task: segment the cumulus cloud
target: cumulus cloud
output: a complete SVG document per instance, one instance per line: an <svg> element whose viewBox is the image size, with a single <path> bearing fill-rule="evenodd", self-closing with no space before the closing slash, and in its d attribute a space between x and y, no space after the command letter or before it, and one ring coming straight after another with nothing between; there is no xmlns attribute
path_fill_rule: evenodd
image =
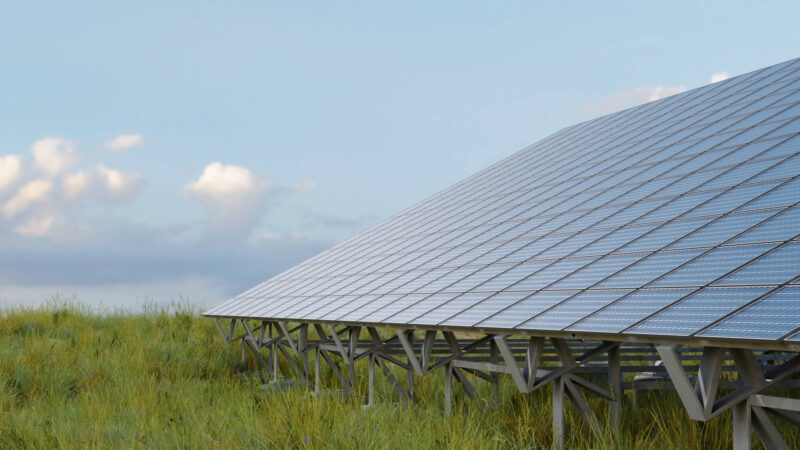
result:
<svg viewBox="0 0 800 450"><path fill-rule="evenodd" d="M79 159L79 155L75 148L75 142L61 138L47 137L34 142L31 148L33 154L38 168L49 175L54 176L77 163Z"/></svg>
<svg viewBox="0 0 800 450"><path fill-rule="evenodd" d="M64 192L64 196L69 199L73 199L77 198L83 194L88 190L90 182L89 175L84 171L79 171L75 173L66 175L62 181L62 188Z"/></svg>
<svg viewBox="0 0 800 450"><path fill-rule="evenodd" d="M0 236L6 235L12 238L23 236L33 238L47 237L47 242L77 242L88 236L96 236L98 231L96 220L92 215L91 205L86 202L75 202L80 198L86 198L112 205L131 199L144 182L140 174L112 168L99 164L87 169L68 170L79 162L80 156L74 141L62 138L46 137L36 140L31 146L31 154L36 170L23 170L23 157L15 155L0 156L0 192L6 190L12 193L1 202ZM29 243L35 240L25 240Z"/></svg>
<svg viewBox="0 0 800 450"><path fill-rule="evenodd" d="M22 165L21 158L17 155L7 155L3 156L0 156L0 192L2 192L14 183L20 178L22 171Z"/></svg>
<svg viewBox="0 0 800 450"><path fill-rule="evenodd" d="M25 222L14 227L14 230L17 234L28 237L41 237L46 235L51 231L53 224L55 218L51 215L47 215L42 217L34 217Z"/></svg>
<svg viewBox="0 0 800 450"><path fill-rule="evenodd" d="M25 297L37 301L55 293L78 294L80 299L91 301L95 293L102 301L117 300L128 302L146 295L166 300L182 294L215 296L214 301L236 293L322 250L329 243L317 241L317 236L263 229L259 226L274 198L289 192L312 190L313 182L274 188L270 180L247 168L218 162L209 164L185 185L185 196L205 208L207 219L201 223L185 219L159 226L143 223L120 211L98 210L98 202L119 200L133 196L143 184L144 177L122 166L101 164L96 153L85 153L81 161L80 147L72 141L60 138L42 138L31 145L31 154L0 156L0 178L6 191L0 199L0 244L4 257L0 259L0 303L16 304Z"/></svg>
<svg viewBox="0 0 800 450"><path fill-rule="evenodd" d="M594 104L585 105L582 109L585 112L593 114L607 114L631 107L641 104L654 101L684 92L687 89L683 86L666 86L658 85L656 86L641 86L630 90L622 91L607 97L601 101Z"/></svg>
<svg viewBox="0 0 800 450"><path fill-rule="evenodd" d="M730 78L730 75L726 72L717 72L710 75L710 83L714 83L726 80L726 79Z"/></svg>
<svg viewBox="0 0 800 450"><path fill-rule="evenodd" d="M142 179L140 174L133 172L126 172L119 170L109 168L103 165L97 165L97 171L105 187L104 196L107 200L115 202L127 200L136 194L141 186Z"/></svg>
<svg viewBox="0 0 800 450"><path fill-rule="evenodd" d="M104 145L106 149L113 151L121 151L141 146L145 143L145 139L143 135L139 134L121 134L112 139L105 142Z"/></svg>
<svg viewBox="0 0 800 450"><path fill-rule="evenodd" d="M226 165L219 162L214 162L207 165L198 179L185 186L185 193L191 198L199 202L205 207L208 217L208 232L217 237L241 237L250 233L255 226L259 223L264 213L265 201L272 187L271 181L253 174L248 168L232 165Z"/></svg>
<svg viewBox="0 0 800 450"><path fill-rule="evenodd" d="M15 196L6 202L3 208L3 212L7 218L13 217L28 208L32 204L43 201L53 189L53 182L43 179L36 179L27 183L20 188Z"/></svg>
<svg viewBox="0 0 800 450"><path fill-rule="evenodd" d="M267 190L272 186L268 180L260 180L248 169L233 165L225 165L219 162L214 162L207 165L198 179L186 186L187 191L195 196L207 199L225 199L234 196L249 196L262 191Z"/></svg>
<svg viewBox="0 0 800 450"><path fill-rule="evenodd" d="M308 193L316 189L318 185L315 181L308 179L297 180L293 185L294 190L302 194Z"/></svg>

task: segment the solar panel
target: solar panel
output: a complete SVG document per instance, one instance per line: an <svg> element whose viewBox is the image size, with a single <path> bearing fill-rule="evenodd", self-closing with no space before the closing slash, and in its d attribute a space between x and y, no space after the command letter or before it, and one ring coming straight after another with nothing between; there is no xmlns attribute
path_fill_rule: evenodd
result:
<svg viewBox="0 0 800 450"><path fill-rule="evenodd" d="M675 302L691 293L693 289L645 289L636 291L605 308L583 319L566 329L573 331L589 331L617 333L631 326L635 323L656 312L660 309Z"/></svg>
<svg viewBox="0 0 800 450"><path fill-rule="evenodd" d="M800 63L797 59L565 128L204 313L210 316L285 320L538 331L557 331L769 340L800 340L798 309L800 286L795 285L800 275L800 228Z"/></svg>
<svg viewBox="0 0 800 450"><path fill-rule="evenodd" d="M769 291L769 287L735 287L733 288L705 288L653 316L628 331L637 334L689 336L708 324L712 323Z"/></svg>
<svg viewBox="0 0 800 450"><path fill-rule="evenodd" d="M553 330L561 330L584 317L588 314L592 313L625 295L632 291L627 290L588 290L579 293L543 312L518 327L522 329Z"/></svg>
<svg viewBox="0 0 800 450"><path fill-rule="evenodd" d="M784 287L725 319L703 332L699 333L699 336L715 337L733 337L763 340L776 340L785 334L797 329L800 322L800 303L798 299L800 292L800 287Z"/></svg>
<svg viewBox="0 0 800 450"><path fill-rule="evenodd" d="M529 292L521 293L521 300L509 307L505 308L494 314L487 314L486 319L479 322L477 326L492 328L513 328L526 320L563 301L577 293L576 291L541 291L536 293Z"/></svg>

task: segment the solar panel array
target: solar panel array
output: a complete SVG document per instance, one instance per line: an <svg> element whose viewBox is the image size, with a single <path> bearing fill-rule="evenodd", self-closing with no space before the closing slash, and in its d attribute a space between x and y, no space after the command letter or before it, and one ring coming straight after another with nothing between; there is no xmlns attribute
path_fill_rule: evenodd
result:
<svg viewBox="0 0 800 450"><path fill-rule="evenodd" d="M800 341L800 89L800 58L566 128L385 221L204 313L209 316L395 325L411 325L671 336Z"/></svg>

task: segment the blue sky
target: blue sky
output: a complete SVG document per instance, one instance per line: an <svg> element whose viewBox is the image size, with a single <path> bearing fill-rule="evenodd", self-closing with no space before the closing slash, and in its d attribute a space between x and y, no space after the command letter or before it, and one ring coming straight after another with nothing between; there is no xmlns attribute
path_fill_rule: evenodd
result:
<svg viewBox="0 0 800 450"><path fill-rule="evenodd" d="M324 2L137 2L17 2L0 6L0 305L37 304L56 295L103 307L135 309L147 299L162 305L178 299L208 305L245 289L567 125L708 83L711 77L740 74L799 56L800 38L795 28L800 6L797 2L691 2L670 4L557 2L552 4L465 2Z"/></svg>

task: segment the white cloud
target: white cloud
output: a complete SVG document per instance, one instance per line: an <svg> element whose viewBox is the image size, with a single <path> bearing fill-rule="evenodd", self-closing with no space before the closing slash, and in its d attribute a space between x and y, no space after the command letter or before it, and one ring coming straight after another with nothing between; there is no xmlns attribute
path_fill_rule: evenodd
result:
<svg viewBox="0 0 800 450"><path fill-rule="evenodd" d="M3 210L6 217L12 217L25 210L32 204L44 200L54 187L52 181L41 179L37 179L29 182L24 185L18 190L17 194L4 205Z"/></svg>
<svg viewBox="0 0 800 450"><path fill-rule="evenodd" d="M584 112L595 114L607 114L631 107L641 104L654 101L684 92L687 89L683 86L666 86L659 85L655 86L642 86L629 90L616 93L607 97L598 103L586 105L582 108Z"/></svg>
<svg viewBox="0 0 800 450"><path fill-rule="evenodd" d="M55 175L64 170L74 165L79 160L79 156L73 141L60 138L48 137L37 140L33 143L31 150L34 155L37 165L41 170L50 175Z"/></svg>
<svg viewBox="0 0 800 450"><path fill-rule="evenodd" d="M185 187L188 192L199 197L209 199L254 194L270 189L271 183L267 180L259 180L247 168L231 165L225 165L219 162L214 162L207 165L199 178Z"/></svg>
<svg viewBox="0 0 800 450"><path fill-rule="evenodd" d="M6 155L4 156L0 156L0 192L4 191L19 179L22 171L22 165L21 158L17 155Z"/></svg>
<svg viewBox="0 0 800 450"><path fill-rule="evenodd" d="M141 146L145 143L145 139L143 135L139 134L121 134L112 139L105 142L104 144L106 149L113 151L121 151Z"/></svg>
<svg viewBox="0 0 800 450"><path fill-rule="evenodd" d="M293 188L298 192L303 194L308 193L316 189L318 185L315 181L308 179L303 179L298 181L293 184Z"/></svg>
<svg viewBox="0 0 800 450"><path fill-rule="evenodd" d="M108 200L117 201L127 199L136 193L141 185L141 175L134 172L125 172L118 170L109 168L103 165L98 165L97 170L105 187L105 194Z"/></svg>
<svg viewBox="0 0 800 450"><path fill-rule="evenodd" d="M264 204L272 185L270 181L254 174L248 168L232 165L226 165L219 162L214 162L207 165L198 179L185 186L185 191L188 196L200 202L206 209L208 216L208 233L220 237L241 237L250 233L259 222L264 213Z"/></svg>
<svg viewBox="0 0 800 450"><path fill-rule="evenodd" d="M714 83L726 80L726 79L730 78L730 75L726 72L717 72L710 75L710 83Z"/></svg>
<svg viewBox="0 0 800 450"><path fill-rule="evenodd" d="M62 182L62 186L66 198L71 199L75 199L87 191L89 186L89 176L84 170L65 176Z"/></svg>
<svg viewBox="0 0 800 450"><path fill-rule="evenodd" d="M17 234L28 237L41 237L47 235L52 228L54 220L53 216L48 215L40 218L32 218L26 222L18 225L14 227L14 230Z"/></svg>

